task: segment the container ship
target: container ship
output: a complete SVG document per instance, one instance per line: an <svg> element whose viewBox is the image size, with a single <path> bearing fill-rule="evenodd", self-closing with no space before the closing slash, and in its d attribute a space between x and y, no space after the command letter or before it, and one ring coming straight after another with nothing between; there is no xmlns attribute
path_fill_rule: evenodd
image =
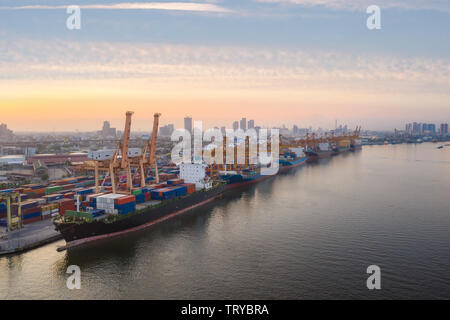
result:
<svg viewBox="0 0 450 320"><path fill-rule="evenodd" d="M250 166L247 168L240 170L240 172L234 171L220 171L219 174L220 178L227 184L227 189L232 189L246 186L251 185L269 178L275 175L264 175L260 173L262 168L259 164L254 166ZM293 168L298 167L306 163L307 158L302 148L289 148L289 150L282 154L279 159L279 168L278 173L287 171Z"/></svg>
<svg viewBox="0 0 450 320"><path fill-rule="evenodd" d="M355 139L351 141L350 146L350 151L354 151L362 149L362 140L360 139Z"/></svg>
<svg viewBox="0 0 450 320"><path fill-rule="evenodd" d="M227 188L224 182L211 179L205 175L205 164L180 164L180 177L186 177L190 182L186 183L183 178L169 180L165 183L144 187L133 191L133 194L108 193L92 194L86 195L83 208L80 208L80 201L77 201L77 210L66 210L64 214L53 220L56 230L60 232L68 245L76 241L86 242L126 233L144 228L193 208L206 204L220 195Z"/></svg>
<svg viewBox="0 0 450 320"><path fill-rule="evenodd" d="M316 146L312 147L308 147L305 152L307 156L307 161L309 162L316 161L320 159L329 157L337 153L332 149L330 143L320 143Z"/></svg>

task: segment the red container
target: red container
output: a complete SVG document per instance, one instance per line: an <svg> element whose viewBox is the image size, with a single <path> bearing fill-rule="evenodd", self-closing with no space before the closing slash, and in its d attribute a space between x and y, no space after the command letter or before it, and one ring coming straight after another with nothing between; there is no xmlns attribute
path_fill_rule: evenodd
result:
<svg viewBox="0 0 450 320"><path fill-rule="evenodd" d="M60 215L64 215L66 211L67 210L71 210L75 211L76 210L75 203L73 199L64 199L59 201L59 213Z"/></svg>
<svg viewBox="0 0 450 320"><path fill-rule="evenodd" d="M150 192L146 192L145 194L144 192L145 200L146 202L151 200L151 193Z"/></svg>
<svg viewBox="0 0 450 320"><path fill-rule="evenodd" d="M193 183L186 183L182 184L179 186L184 186L186 187L186 191L188 195L189 194L192 193L196 191L195 184Z"/></svg>
<svg viewBox="0 0 450 320"><path fill-rule="evenodd" d="M75 186L74 184L73 184L67 184L62 186L63 190L70 190L76 187Z"/></svg>
<svg viewBox="0 0 450 320"><path fill-rule="evenodd" d="M21 211L22 215L24 215L36 212L41 211L41 207L40 206L36 206L34 207L23 209Z"/></svg>
<svg viewBox="0 0 450 320"><path fill-rule="evenodd" d="M162 188L166 188L168 185L164 183L159 183L161 184L154 184L149 186L149 188L158 188L158 189Z"/></svg>
<svg viewBox="0 0 450 320"><path fill-rule="evenodd" d="M120 198L114 199L114 203L120 205L136 201L136 197L133 195L128 195L130 196L125 196Z"/></svg>
<svg viewBox="0 0 450 320"><path fill-rule="evenodd" d="M64 194L64 198L68 198L73 199L75 195L75 194L74 192L71 192Z"/></svg>
<svg viewBox="0 0 450 320"><path fill-rule="evenodd" d="M170 185L174 186L177 185L181 184L185 181L182 179L171 179L166 182Z"/></svg>
<svg viewBox="0 0 450 320"><path fill-rule="evenodd" d="M24 220L23 219L23 224L27 224L39 221L43 220L42 219L42 217L40 216L32 218Z"/></svg>

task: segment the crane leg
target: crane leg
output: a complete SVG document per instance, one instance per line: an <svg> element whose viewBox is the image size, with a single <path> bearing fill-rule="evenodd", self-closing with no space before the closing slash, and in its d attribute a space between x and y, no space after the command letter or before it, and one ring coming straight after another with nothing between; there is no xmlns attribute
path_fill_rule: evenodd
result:
<svg viewBox="0 0 450 320"><path fill-rule="evenodd" d="M141 187L145 187L145 177L146 179L144 169L143 162L144 161L140 160L140 170L141 176L140 174L141 180Z"/></svg>
<svg viewBox="0 0 450 320"><path fill-rule="evenodd" d="M112 164L110 166L110 173L112 189L113 193L115 194L117 190L116 189L114 170Z"/></svg>

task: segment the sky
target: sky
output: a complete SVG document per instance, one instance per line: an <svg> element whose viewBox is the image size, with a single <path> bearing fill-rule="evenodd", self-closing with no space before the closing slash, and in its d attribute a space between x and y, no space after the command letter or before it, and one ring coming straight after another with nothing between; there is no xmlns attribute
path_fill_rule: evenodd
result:
<svg viewBox="0 0 450 320"><path fill-rule="evenodd" d="M244 116L262 126L281 125L333 129L336 121L373 130L393 130L413 121L437 123L450 121L450 0L214 0L198 1L69 0L1 0L0 8L0 123L6 123L13 131L37 131L100 130L103 120L109 120L114 127L123 128L125 111L134 110L133 130L151 131L153 113L162 112L161 124L173 123L180 128L186 115L203 121L204 127L227 126ZM66 27L67 5L79 5L81 9L81 30L71 30ZM366 25L368 5L378 5L381 9L381 30L369 30Z"/></svg>

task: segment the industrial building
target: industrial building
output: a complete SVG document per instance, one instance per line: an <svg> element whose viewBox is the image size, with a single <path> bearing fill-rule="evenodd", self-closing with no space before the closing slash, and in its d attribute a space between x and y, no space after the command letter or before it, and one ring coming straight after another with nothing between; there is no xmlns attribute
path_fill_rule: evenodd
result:
<svg viewBox="0 0 450 320"><path fill-rule="evenodd" d="M73 162L81 162L89 160L88 158L88 154L86 153L70 153L66 154L37 154L27 159L27 164L32 165L35 161L39 160L47 165L53 165L64 164L68 161Z"/></svg>
<svg viewBox="0 0 450 320"><path fill-rule="evenodd" d="M24 163L25 159L24 155L8 155L4 156L1 156L0 159L0 165L3 164L13 165L14 164L18 164L20 165Z"/></svg>

